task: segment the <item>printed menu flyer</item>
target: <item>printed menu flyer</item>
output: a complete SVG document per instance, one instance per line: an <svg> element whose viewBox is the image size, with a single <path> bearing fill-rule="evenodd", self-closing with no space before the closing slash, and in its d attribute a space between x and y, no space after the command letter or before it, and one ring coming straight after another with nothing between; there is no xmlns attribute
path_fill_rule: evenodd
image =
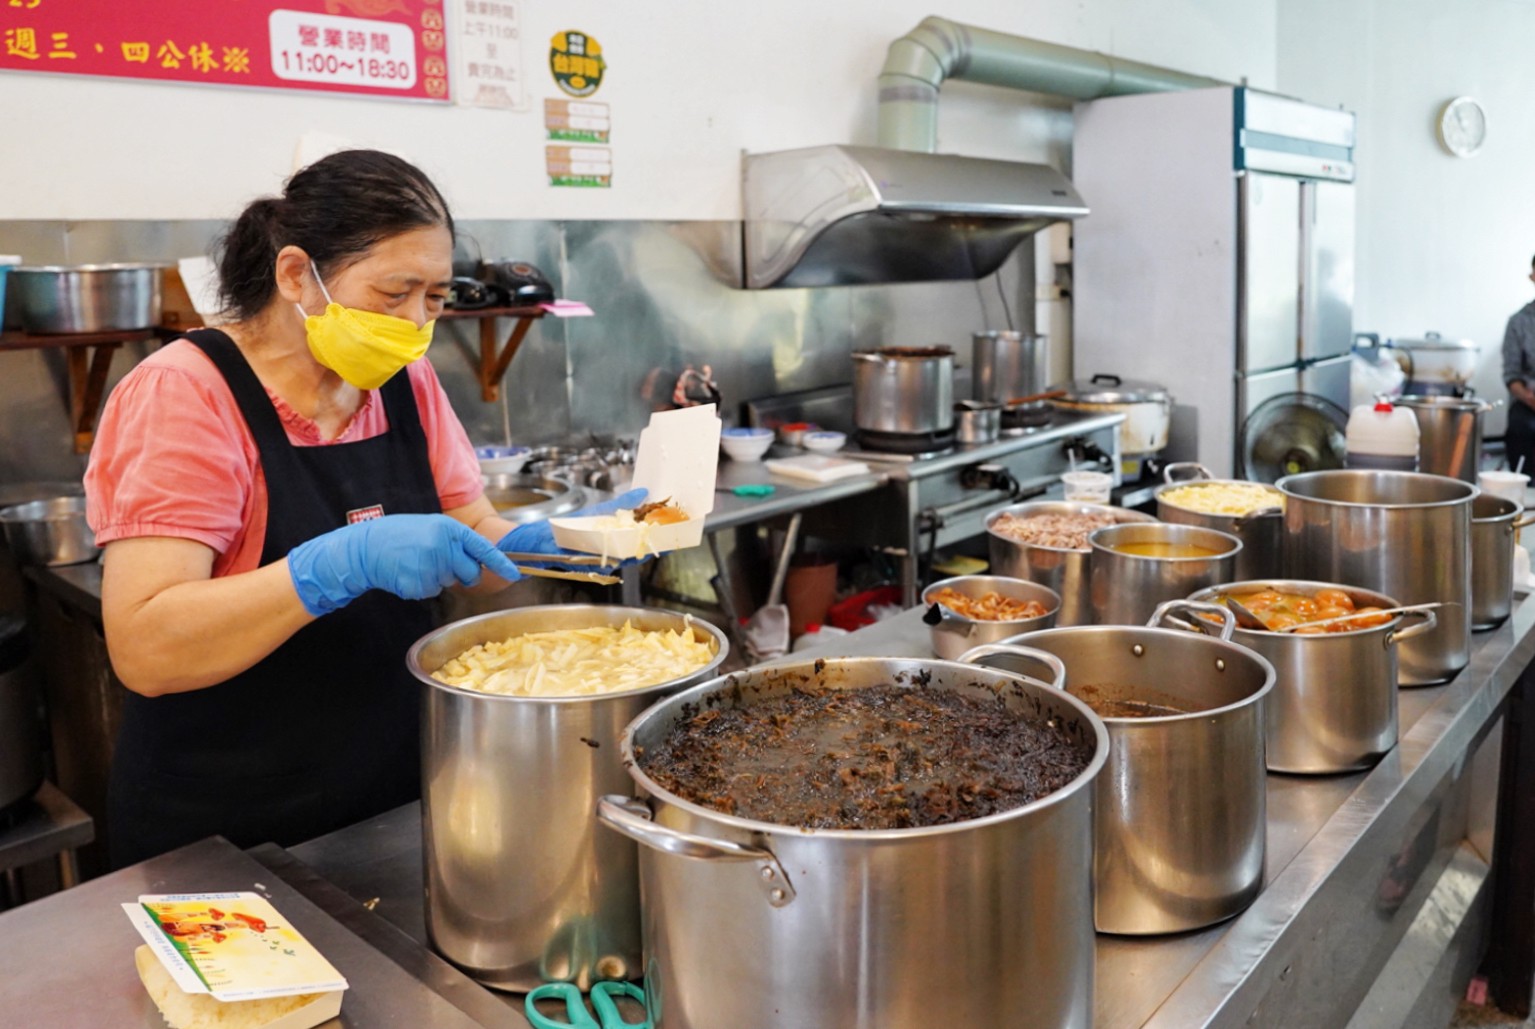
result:
<svg viewBox="0 0 1535 1029"><path fill-rule="evenodd" d="M123 909L177 985L187 993L209 994L222 1002L343 991L349 985L337 970L260 895L250 892L196 894L141 895L136 904L123 903Z"/></svg>

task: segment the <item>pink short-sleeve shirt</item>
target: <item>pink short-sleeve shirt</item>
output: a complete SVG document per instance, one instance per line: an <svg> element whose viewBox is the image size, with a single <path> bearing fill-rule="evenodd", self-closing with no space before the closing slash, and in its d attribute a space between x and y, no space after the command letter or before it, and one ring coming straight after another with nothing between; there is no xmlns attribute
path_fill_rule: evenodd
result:
<svg viewBox="0 0 1535 1029"><path fill-rule="evenodd" d="M86 477L87 515L99 545L133 537L160 536L191 539L216 551L212 574L217 578L258 568L266 530L267 490L255 442L221 373L197 346L182 339L164 347L140 363L109 395L97 432ZM431 467L443 510L461 507L483 495L477 459L431 365L422 359L406 367L427 441ZM376 390L367 392L359 410L336 440L323 441L315 424L268 391L291 443L297 446L321 446L359 441L383 434L388 428L386 409Z"/></svg>

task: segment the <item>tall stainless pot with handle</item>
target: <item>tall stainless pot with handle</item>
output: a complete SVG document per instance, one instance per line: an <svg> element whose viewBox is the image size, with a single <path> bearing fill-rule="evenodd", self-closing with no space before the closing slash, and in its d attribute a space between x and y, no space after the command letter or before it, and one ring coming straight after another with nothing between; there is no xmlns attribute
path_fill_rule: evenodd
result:
<svg viewBox="0 0 1535 1029"><path fill-rule="evenodd" d="M1092 786L1109 754L1104 724L1080 701L1042 683L975 666L884 658L839 658L754 669L717 679L660 702L636 719L624 734L621 752L641 798L606 796L598 803L598 820L640 843L648 1004L656 1029L801 1029L812 1026L1088 1026L1092 1019L1094 948L1091 908ZM1088 767L1066 786L1033 803L986 817L930 827L888 830L812 830L740 818L688 802L645 775L635 756L705 707L749 705L805 688L852 689L893 683L958 692L1000 702L1027 716L1057 719L1094 751Z"/></svg>
<svg viewBox="0 0 1535 1029"><path fill-rule="evenodd" d="M1283 497L1272 485L1241 480L1215 479L1203 465L1191 462L1175 462L1164 468L1164 484L1155 491L1158 519L1168 523L1192 525L1228 533L1242 541L1242 549L1236 554L1233 578L1243 580L1274 577L1281 573L1281 552ZM1186 501L1180 502L1177 497L1184 494L1174 493L1174 499L1168 499L1167 494L1191 486L1202 489L1240 488L1247 492L1271 494L1271 502L1260 502L1245 512L1220 513L1198 509Z"/></svg>
<svg viewBox="0 0 1535 1029"><path fill-rule="evenodd" d="M1433 630L1437 620L1432 610L1388 616L1381 624L1340 632L1300 634L1237 627L1232 640L1264 656L1275 668L1277 682L1267 704L1266 762L1271 771L1322 775L1370 768L1395 746L1398 740L1398 644ZM1313 598L1322 590L1337 590L1347 594L1354 607L1399 607L1397 600L1383 594L1338 584L1296 580L1252 580L1209 588L1189 597L1194 602L1216 602L1226 595L1240 600L1270 589ZM1403 628L1403 617L1422 619Z"/></svg>
<svg viewBox="0 0 1535 1029"><path fill-rule="evenodd" d="M1037 661L1031 650L1051 653L1066 666L1066 689L1079 696L1100 700L1175 706L1180 713L1153 717L1103 717L1111 743L1108 765L1095 784L1093 873L1095 921L1100 932L1133 935L1181 932L1228 919L1245 909L1262 889L1266 839L1265 704L1275 682L1275 669L1265 658L1229 640L1235 623L1227 608L1174 600L1158 607L1150 626L1082 626L1038 631L968 651L962 658L1011 669ZM1158 626L1177 611L1192 611L1223 619L1220 638ZM1197 618L1188 625L1209 625Z"/></svg>
<svg viewBox="0 0 1535 1029"><path fill-rule="evenodd" d="M1043 393L1049 380L1048 344L1046 336L1011 330L989 330L972 333L972 387L974 399L985 402L1002 403Z"/></svg>
<svg viewBox="0 0 1535 1029"><path fill-rule="evenodd" d="M1527 515L1521 504L1484 492L1473 501L1471 534L1472 596L1471 626L1473 631L1485 631L1499 627L1511 615L1513 591L1513 556L1517 530L1535 522L1535 515Z"/></svg>
<svg viewBox="0 0 1535 1029"><path fill-rule="evenodd" d="M853 352L853 417L857 429L866 432L911 436L950 433L954 426L953 395L954 359L952 349L945 347L885 348Z"/></svg>
<svg viewBox="0 0 1535 1029"><path fill-rule="evenodd" d="M1471 509L1479 488L1457 479L1420 473L1341 468L1282 477L1276 485L1286 497L1284 560L1290 578L1349 584L1393 596L1403 604L1443 602L1434 631L1403 642L1399 649L1399 681L1402 686L1430 685L1451 680L1469 661L1471 622Z"/></svg>
<svg viewBox="0 0 1535 1029"><path fill-rule="evenodd" d="M1472 483L1477 481L1483 438L1483 416L1495 406L1478 398L1441 395L1404 395L1393 399L1393 404L1411 409L1419 425L1419 451L1418 470L1423 473L1448 476Z"/></svg>
<svg viewBox="0 0 1535 1029"><path fill-rule="evenodd" d="M729 651L725 638L707 623L662 610L565 604L498 611L443 626L414 644L406 658L410 669L423 684L422 784L426 929L432 945L446 958L485 985L524 992L546 981L571 981L585 989L595 980L632 978L642 973L637 852L630 842L597 830L589 814L594 797L628 787L618 742L626 724L654 701L710 676ZM645 689L601 695L542 698L490 694L444 685L430 674L471 646L537 631L623 625L627 620L639 629L689 632L714 644L714 661L688 676Z"/></svg>

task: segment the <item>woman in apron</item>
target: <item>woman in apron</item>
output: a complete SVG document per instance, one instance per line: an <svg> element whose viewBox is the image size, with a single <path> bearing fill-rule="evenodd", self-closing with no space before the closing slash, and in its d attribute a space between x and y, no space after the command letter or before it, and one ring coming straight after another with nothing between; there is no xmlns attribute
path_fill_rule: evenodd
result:
<svg viewBox="0 0 1535 1029"><path fill-rule="evenodd" d="M221 242L218 265L227 326L190 332L143 361L108 398L86 479L90 523L103 547L102 617L114 669L128 689L109 785L108 835L114 865L122 866L217 833L239 846L298 843L410 801L419 795L418 688L405 669L404 652L432 626L424 601L451 585L499 589L518 574L502 550L559 554L545 522L516 527L497 516L484 494L473 450L425 355L452 276L453 222L441 194L420 170L390 154L356 149L331 155L293 175L282 195L252 202ZM632 493L604 507L631 506L643 497Z"/></svg>

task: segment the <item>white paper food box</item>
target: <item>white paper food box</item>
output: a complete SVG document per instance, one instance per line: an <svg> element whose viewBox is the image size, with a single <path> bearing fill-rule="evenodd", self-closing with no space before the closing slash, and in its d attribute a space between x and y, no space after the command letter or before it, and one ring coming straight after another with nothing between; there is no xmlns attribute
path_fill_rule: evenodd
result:
<svg viewBox="0 0 1535 1029"><path fill-rule="evenodd" d="M686 521L671 524L615 527L615 516L559 517L549 519L556 543L565 549L605 555L615 560L641 557L696 546L702 541L706 516L713 511L721 424L713 404L653 413L647 428L640 433L632 486L647 488L650 503L669 499L690 516Z"/></svg>

